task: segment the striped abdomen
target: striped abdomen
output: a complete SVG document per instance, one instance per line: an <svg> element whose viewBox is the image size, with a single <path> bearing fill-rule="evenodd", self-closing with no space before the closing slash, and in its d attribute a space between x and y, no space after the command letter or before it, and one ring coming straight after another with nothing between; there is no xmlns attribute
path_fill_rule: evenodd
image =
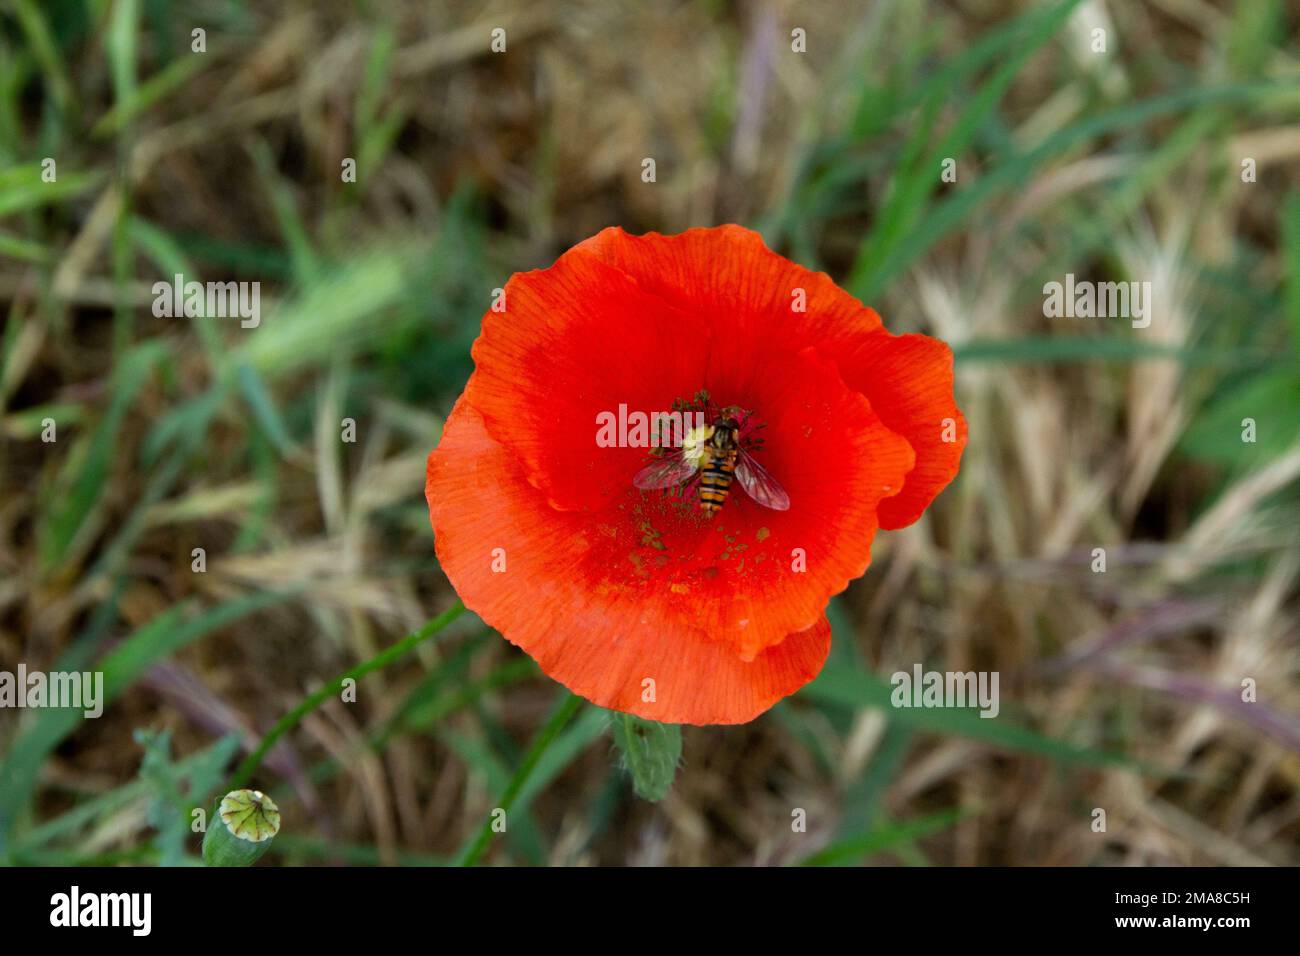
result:
<svg viewBox="0 0 1300 956"><path fill-rule="evenodd" d="M734 477L737 455L734 449L722 451L710 449L700 477L699 488L700 507L710 517L720 509L725 502Z"/></svg>

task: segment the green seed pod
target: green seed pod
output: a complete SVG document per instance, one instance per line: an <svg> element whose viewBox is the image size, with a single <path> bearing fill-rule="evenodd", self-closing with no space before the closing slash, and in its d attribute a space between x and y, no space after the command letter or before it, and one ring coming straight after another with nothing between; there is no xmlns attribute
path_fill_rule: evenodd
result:
<svg viewBox="0 0 1300 956"><path fill-rule="evenodd" d="M207 866L248 866L261 857L270 846L280 827L280 813L275 803L266 795L258 791L244 789L230 792L222 799L218 808L219 821L212 821L204 836L202 855Z"/></svg>
<svg viewBox="0 0 1300 956"><path fill-rule="evenodd" d="M661 801L671 789L682 752L682 738L679 726L642 719L627 713L614 713L613 718L613 738L623 757L624 764L631 776L636 794L649 802Z"/></svg>

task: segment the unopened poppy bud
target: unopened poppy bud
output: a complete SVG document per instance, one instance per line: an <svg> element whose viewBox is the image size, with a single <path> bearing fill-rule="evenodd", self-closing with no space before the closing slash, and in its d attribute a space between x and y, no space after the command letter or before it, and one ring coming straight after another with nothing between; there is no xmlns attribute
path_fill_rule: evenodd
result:
<svg viewBox="0 0 1300 956"><path fill-rule="evenodd" d="M634 789L638 796L653 803L662 800L671 789L682 753L682 739L680 726L645 720L629 714L615 713L613 717L613 738L622 756L624 766L632 778Z"/></svg>
<svg viewBox="0 0 1300 956"><path fill-rule="evenodd" d="M280 813L278 807L270 797L258 791L244 789L230 792L222 799L218 808L219 820L213 822L205 834L202 853L204 861L208 866L249 866L262 856L269 847L280 828Z"/></svg>

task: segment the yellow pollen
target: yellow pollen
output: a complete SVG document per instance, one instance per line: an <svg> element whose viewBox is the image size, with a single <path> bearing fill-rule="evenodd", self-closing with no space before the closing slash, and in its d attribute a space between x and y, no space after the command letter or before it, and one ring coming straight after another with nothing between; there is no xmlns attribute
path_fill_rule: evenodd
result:
<svg viewBox="0 0 1300 956"><path fill-rule="evenodd" d="M715 432L713 426L704 426L691 429L683 438L683 458L697 465L705 455L705 447Z"/></svg>

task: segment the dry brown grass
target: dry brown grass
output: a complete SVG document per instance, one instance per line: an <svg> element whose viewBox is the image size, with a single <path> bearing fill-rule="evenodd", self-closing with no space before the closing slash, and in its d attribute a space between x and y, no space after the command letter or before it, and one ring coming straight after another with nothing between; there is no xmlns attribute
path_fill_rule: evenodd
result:
<svg viewBox="0 0 1300 956"><path fill-rule="evenodd" d="M379 27L349 4L249 4L247 31L210 31L208 59L185 85L146 110L125 135L67 142L60 163L124 174L41 221L54 262L0 266L0 295L18 325L0 384L0 662L50 668L124 581L107 636L121 638L187 600L209 606L262 589L300 589L300 596L222 629L157 666L99 721L85 723L42 765L38 820L131 780L141 759L132 728L167 727L183 755L232 730L252 741L316 685L411 630L454 598L436 569L419 495L424 456L436 440L480 298L510 270L537 266L608 223L669 232L716 221L752 222L787 206L815 150L844 136L862 83L916 67L906 57L932 31L950 56L1020 5L1004 2L858 5L825 1L806 4L390 3L394 57L376 109L397 128L360 198L342 195L338 163L354 151L354 109ZM959 480L916 527L880 537L874 566L843 599L859 653L884 675L912 664L1001 672L1004 714L1076 744L1123 750L1162 771L1073 768L963 738L918 734L894 757L885 714L863 709L844 726L805 702L740 729L689 729L678 783L663 805L603 798L616 759L606 736L596 737L531 807L553 863L721 864L793 862L838 833L864 775L884 770L878 810L897 820L956 805L971 811L955 827L873 860L948 864L1300 864L1300 697L1294 509L1283 496L1300 476L1300 448L1231 479L1178 450L1213 383L1178 361L1092 362L960 362L957 389L972 435ZM278 189L325 262L378 243L432 257L465 254L480 271L438 287L449 301L427 318L446 339L424 401L392 386L363 344L318 343L319 356L261 367L296 438L282 453L257 442L246 404L224 402L200 451L150 500L158 473L139 458L158 420L212 386L216 370L192 329L147 315L154 268L138 256L127 279L113 281L114 225L123 206L167 232L256 251L293 245L274 206ZM550 707L554 685L532 676L370 751L364 745L430 670L476 643L460 685L489 679L518 655L501 639L466 621L405 664L368 677L357 705L325 705L267 760L302 860L346 857L330 841L373 847L379 862L455 853L501 788L466 756L474 745L523 747ZM1151 278L1163 294L1153 330L1165 346L1194 347L1204 336L1199 270L1231 265L1244 236L1266 251L1250 274L1266 290L1284 275L1274 215L1284 189L1300 185L1300 126L1273 115L1194 148L1125 215L1111 252L1120 272ZM1088 143L1044 165L1012 196L936 247L875 303L893 329L926 331L955 343L1056 333L1022 279L1062 252L1058 235L1097 192L1134 174L1139 155L1129 144ZM1218 62L1232 16L1226 5L1167 0L1146 4L1084 4L1138 54L1064 70L1058 53L1036 56L1011 88L1002 117L1010 142L1035 143L1086 115L1096 84L1113 103L1162 91L1148 59L1194 71ZM137 306L135 337L162 340L175 359L172 382L150 377L118 435L104 489L57 567L40 564L41 526L113 393L112 306ZM805 238L834 276L845 276L891 180L872 150L896 151L908 131L893 129L844 149L835 162L861 168L858 200L809 214ZM149 824L138 800L85 830L75 846L85 856L139 844ZM69 66L90 118L112 105L104 49L89 36ZM1261 190L1226 191L1216 169L1245 150L1260 161ZM56 454L39 444L24 409L67 405ZM360 332L400 351L407 324L382 318ZM349 413L364 423L357 445L339 447L336 422ZM298 294L288 279L265 283L264 310ZM809 30L810 55L784 56L792 23ZM510 55L493 60L485 36L507 24ZM1259 680L1258 706L1233 698L1243 676ZM189 553L200 545L211 555L208 574L190 574ZM1275 51L1277 75L1296 75L1294 49ZM790 833L791 807L808 809L809 835ZM656 157L659 183L640 182L641 157ZM962 172L977 178L991 160L978 149ZM307 770L327 757L341 772L318 780ZM1107 573L1089 571L1093 547L1107 548ZM1094 806L1107 809L1108 833L1088 828ZM478 198L472 216L457 206L458 189ZM4 715L0 739L11 740L20 724Z"/></svg>

